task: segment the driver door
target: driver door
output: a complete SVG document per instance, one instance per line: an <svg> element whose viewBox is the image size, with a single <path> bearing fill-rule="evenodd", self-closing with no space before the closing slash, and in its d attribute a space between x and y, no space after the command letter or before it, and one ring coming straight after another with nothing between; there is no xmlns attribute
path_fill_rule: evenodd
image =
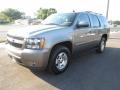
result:
<svg viewBox="0 0 120 90"><path fill-rule="evenodd" d="M90 25L90 21L88 15L84 13L81 13L78 18L76 25L82 22L84 22L89 25L81 25L78 27L76 27L74 34L75 44L78 45L84 44L88 44L92 41L92 37L91 34L92 34Z"/></svg>

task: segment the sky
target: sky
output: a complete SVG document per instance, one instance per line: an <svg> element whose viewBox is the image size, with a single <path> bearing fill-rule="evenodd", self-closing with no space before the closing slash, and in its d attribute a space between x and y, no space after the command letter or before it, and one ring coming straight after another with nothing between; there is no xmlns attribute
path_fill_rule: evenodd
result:
<svg viewBox="0 0 120 90"><path fill-rule="evenodd" d="M107 0L0 0L0 11L4 10L8 8L12 8L17 9L21 11L26 13L26 15L31 16L33 17L38 9L41 7L44 8L54 8L59 12L72 12L74 9L76 12L85 11L91 11L105 15L106 15ZM109 16L108 19L111 20L120 20L120 10L119 12L120 7L119 3L120 1L118 0L110 0Z"/></svg>

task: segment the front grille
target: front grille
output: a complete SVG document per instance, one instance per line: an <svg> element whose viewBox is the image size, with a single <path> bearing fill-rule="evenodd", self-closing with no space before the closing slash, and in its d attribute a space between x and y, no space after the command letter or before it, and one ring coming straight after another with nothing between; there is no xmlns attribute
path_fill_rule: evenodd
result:
<svg viewBox="0 0 120 90"><path fill-rule="evenodd" d="M9 44L14 47L18 48L22 48L24 42L24 38L20 37L13 36L11 35L7 35L7 40L8 44Z"/></svg>
<svg viewBox="0 0 120 90"><path fill-rule="evenodd" d="M16 47L17 48L22 48L22 44L19 44L14 42L8 41L8 43L12 46Z"/></svg>

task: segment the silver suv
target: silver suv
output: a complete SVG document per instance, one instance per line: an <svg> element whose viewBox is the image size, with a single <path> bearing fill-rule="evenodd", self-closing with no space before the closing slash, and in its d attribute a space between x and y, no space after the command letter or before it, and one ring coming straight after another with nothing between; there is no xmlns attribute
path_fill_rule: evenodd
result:
<svg viewBox="0 0 120 90"><path fill-rule="evenodd" d="M46 69L53 73L57 74L61 73L66 70L70 61L70 58L75 49L83 48L87 46L91 47L95 47L97 48L96 52L102 53L105 49L106 42L109 36L110 29L108 27L108 23L105 17L99 14L91 12L74 12L72 13L58 13L51 15L40 24L42 25L35 26L31 26L17 30L10 30L7 35L7 39L8 43L6 47L8 52L8 55L19 64L29 67L33 67L37 68Z"/></svg>

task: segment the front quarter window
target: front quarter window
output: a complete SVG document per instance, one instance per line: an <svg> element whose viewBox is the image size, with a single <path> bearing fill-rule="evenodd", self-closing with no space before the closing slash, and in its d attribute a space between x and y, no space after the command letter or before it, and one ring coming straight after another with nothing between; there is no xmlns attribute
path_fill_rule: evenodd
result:
<svg viewBox="0 0 120 90"><path fill-rule="evenodd" d="M63 14L53 14L46 18L42 23L42 24L47 25L55 25L68 26L72 25L72 24L74 21L76 14L74 13L65 13Z"/></svg>

